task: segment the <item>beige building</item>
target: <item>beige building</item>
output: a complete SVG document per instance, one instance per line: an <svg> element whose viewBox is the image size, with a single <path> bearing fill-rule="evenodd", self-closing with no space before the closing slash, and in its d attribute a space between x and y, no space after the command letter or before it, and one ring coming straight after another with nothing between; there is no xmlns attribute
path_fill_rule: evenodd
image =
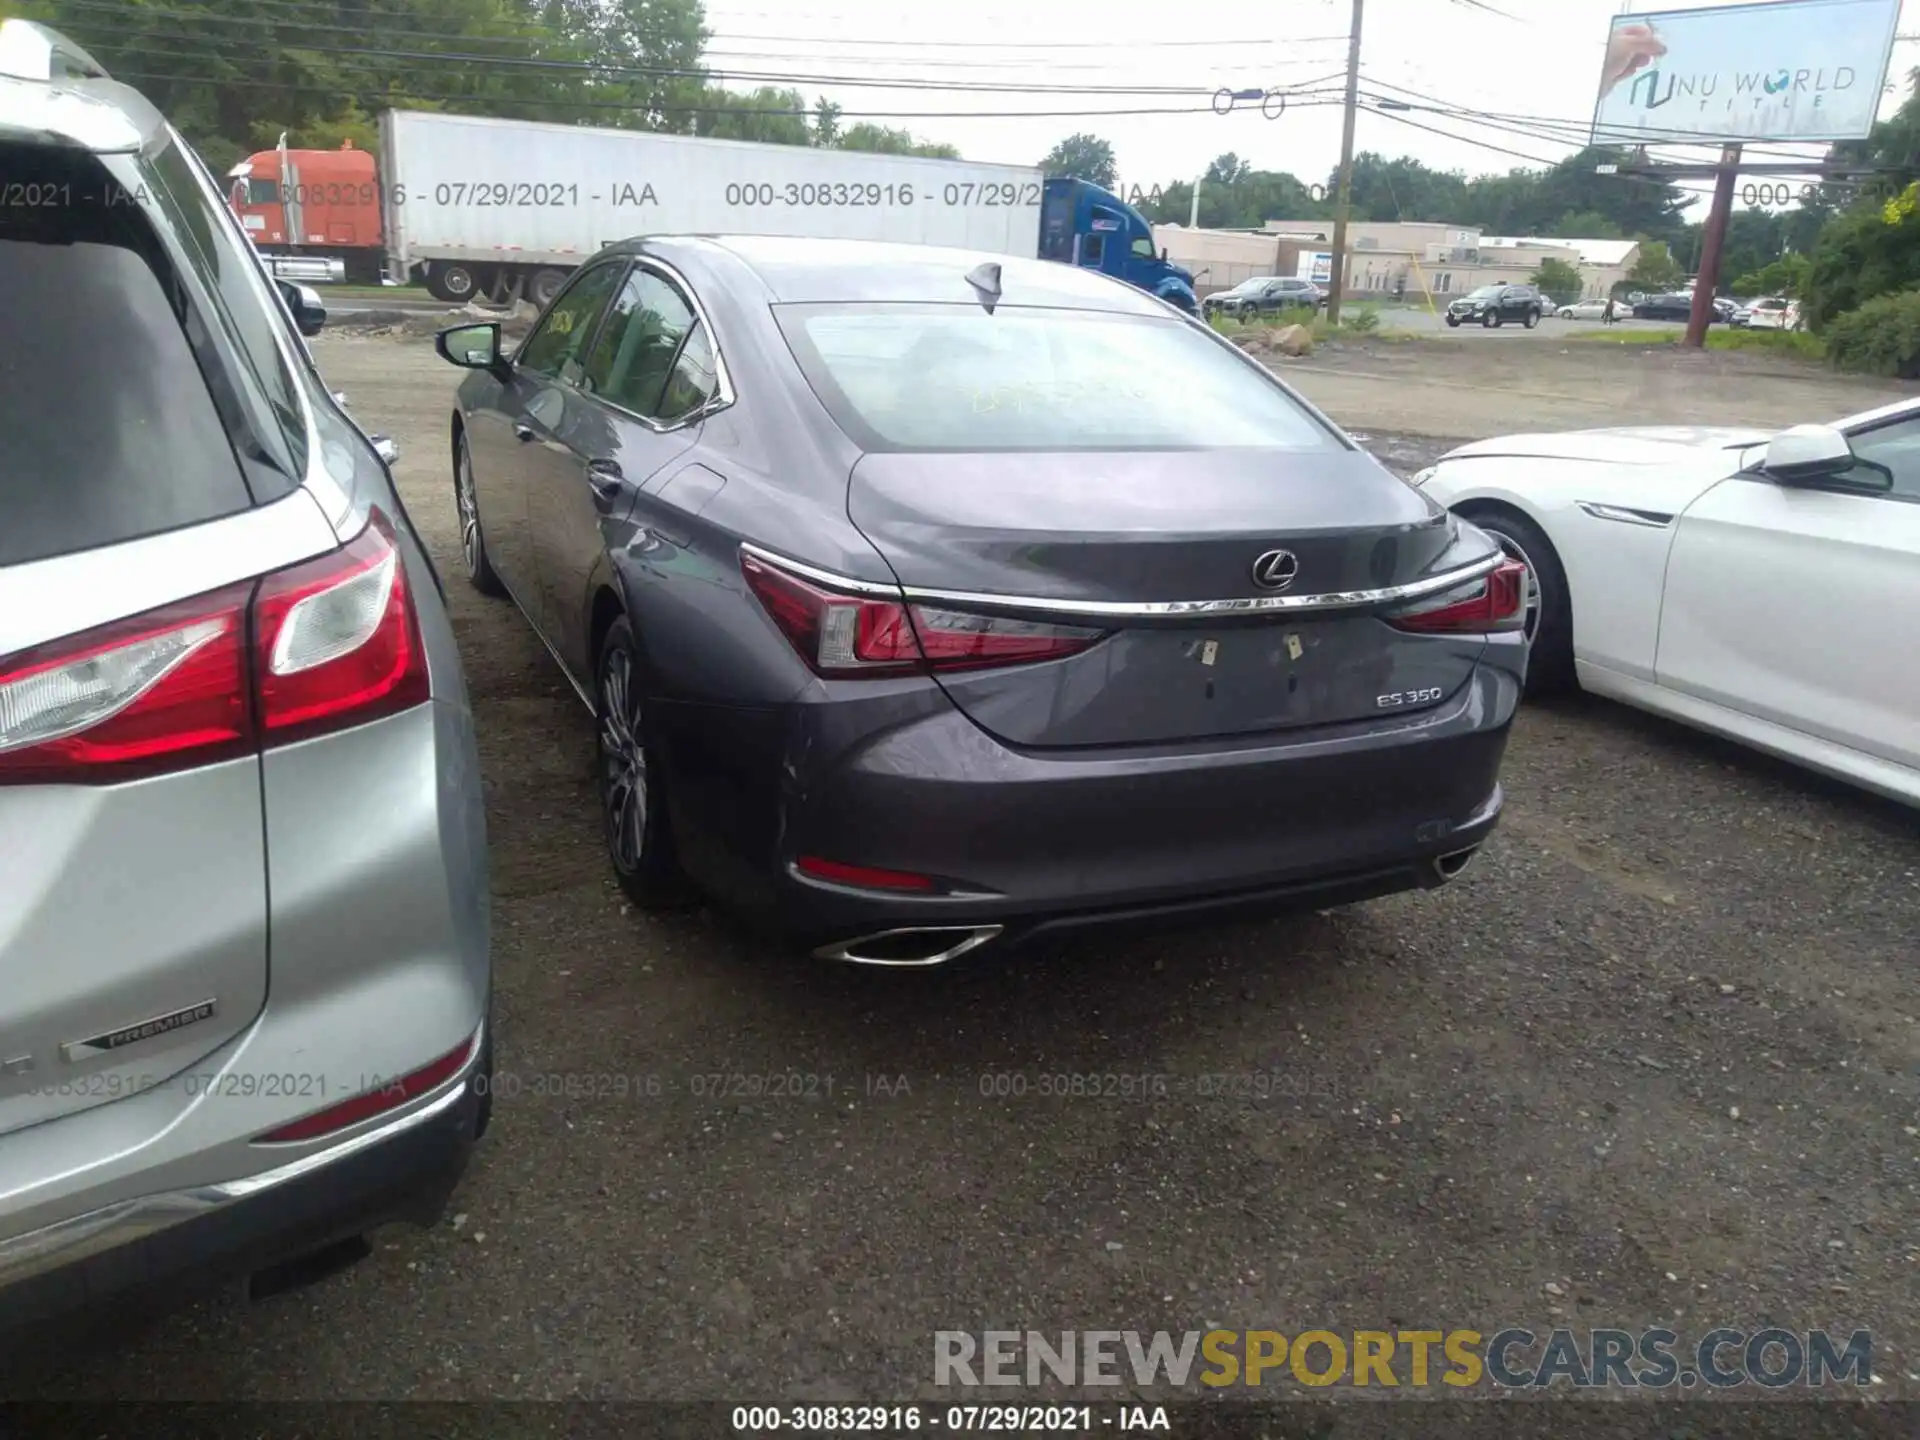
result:
<svg viewBox="0 0 1920 1440"><path fill-rule="evenodd" d="M1155 245L1165 250L1169 259L1191 271L1197 296L1203 296L1232 288L1244 281L1261 276L1291 276L1296 274L1300 247L1271 234L1186 227L1176 224L1160 224L1153 227Z"/></svg>
<svg viewBox="0 0 1920 1440"><path fill-rule="evenodd" d="M1629 271L1637 255L1637 242L1528 237L1485 237L1475 228L1436 222L1356 222L1350 225L1344 295L1365 298L1433 296L1436 301L1458 296L1487 283L1526 283L1545 258L1559 259L1582 272L1582 297L1602 297ZM1258 238L1234 232L1186 232L1191 236L1220 235L1242 240L1275 237L1278 257L1293 249L1291 263L1281 260L1272 273L1305 273L1299 257L1330 252L1333 226L1329 220L1283 220L1268 221ZM1194 251L1202 248L1197 239L1187 242ZM1196 290L1204 288L1196 270ZM1225 288L1206 281L1205 289ZM1181 252L1169 245L1176 259Z"/></svg>

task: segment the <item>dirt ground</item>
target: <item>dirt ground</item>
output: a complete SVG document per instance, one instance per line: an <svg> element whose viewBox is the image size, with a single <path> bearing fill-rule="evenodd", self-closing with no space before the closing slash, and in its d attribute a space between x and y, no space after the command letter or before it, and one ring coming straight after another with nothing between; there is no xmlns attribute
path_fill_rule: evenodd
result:
<svg viewBox="0 0 1920 1440"><path fill-rule="evenodd" d="M1685 352L1672 345L1619 346L1504 329L1468 338L1436 337L1400 342L1340 340L1304 361L1277 361L1277 373L1350 429L1469 440L1499 433L1612 426L1704 423L1767 426L1835 419L1915 395L1915 388L1897 382L1860 379L1754 352Z"/></svg>
<svg viewBox="0 0 1920 1440"><path fill-rule="evenodd" d="M768 953L708 914L650 920L622 904L599 851L588 719L523 619L461 579L447 458L447 416L457 376L418 340L337 333L315 342L318 360L365 425L399 439L401 486L446 576L479 724L493 840L501 1093L493 1130L439 1229L384 1232L370 1260L317 1286L255 1306L201 1305L128 1345L8 1380L13 1394L99 1399L600 1398L870 1401L929 1398L936 1329L1476 1328L1579 1326L1872 1329L1876 1397L1920 1396L1920 988L1920 831L1914 813L1610 704L1578 701L1524 711L1509 751L1507 819L1479 862L1448 889L1259 924L1113 942L924 976L841 971ZM1549 425L1826 418L1899 393L1727 356L1436 342L1339 348L1282 372L1349 427L1409 445ZM1268 1076L1222 1097L1190 1084L1158 1099L1041 1098L1042 1075ZM804 1097L717 1098L706 1076L821 1076ZM632 1077L627 1098L567 1098L540 1077L585 1072ZM1659 1433L1749 1434L1745 1410L1703 1429L1675 1420Z"/></svg>

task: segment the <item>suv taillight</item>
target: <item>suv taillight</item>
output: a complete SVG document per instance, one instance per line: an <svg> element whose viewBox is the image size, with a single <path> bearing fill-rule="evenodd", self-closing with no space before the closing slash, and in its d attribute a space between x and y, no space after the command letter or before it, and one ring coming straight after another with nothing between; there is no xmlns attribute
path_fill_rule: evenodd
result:
<svg viewBox="0 0 1920 1440"><path fill-rule="evenodd" d="M312 561L0 659L0 783L106 783L213 762L328 730L357 724L423 702L430 694L426 664L402 562L389 523L375 510L366 529L350 544Z"/></svg>
<svg viewBox="0 0 1920 1440"><path fill-rule="evenodd" d="M415 611L407 587L404 564L388 521L377 510L359 536L340 550L264 578L254 600L256 681L266 742L275 744L365 721L419 704L429 697L429 680Z"/></svg>
<svg viewBox="0 0 1920 1440"><path fill-rule="evenodd" d="M877 676L995 667L1063 657L1088 648L1105 636L1104 631L839 593L811 583L754 556L742 554L741 565L746 582L773 621L809 666L821 675L834 677Z"/></svg>
<svg viewBox="0 0 1920 1440"><path fill-rule="evenodd" d="M1397 628L1422 633L1481 633L1517 630L1524 627L1527 581L1527 568L1517 560L1505 559L1484 578L1445 592L1384 618Z"/></svg>

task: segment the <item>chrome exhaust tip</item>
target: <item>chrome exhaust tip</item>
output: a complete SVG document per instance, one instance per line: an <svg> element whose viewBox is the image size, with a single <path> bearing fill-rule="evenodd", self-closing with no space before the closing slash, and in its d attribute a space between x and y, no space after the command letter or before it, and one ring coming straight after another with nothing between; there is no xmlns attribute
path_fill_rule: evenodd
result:
<svg viewBox="0 0 1920 1440"><path fill-rule="evenodd" d="M1479 847L1475 846L1440 856L1432 862L1434 870L1441 883L1446 883L1456 878L1466 870L1476 856Z"/></svg>
<svg viewBox="0 0 1920 1440"><path fill-rule="evenodd" d="M1004 926L1003 925L900 927L818 947L812 953L817 958L885 968L922 968L942 965L984 945L1000 935Z"/></svg>

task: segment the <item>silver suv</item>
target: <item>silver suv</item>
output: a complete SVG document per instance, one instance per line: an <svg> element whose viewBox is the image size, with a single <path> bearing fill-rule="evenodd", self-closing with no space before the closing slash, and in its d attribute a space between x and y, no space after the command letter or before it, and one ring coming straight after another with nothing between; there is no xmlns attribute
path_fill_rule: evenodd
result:
<svg viewBox="0 0 1920 1440"><path fill-rule="evenodd" d="M470 709L441 589L377 448L322 385L300 336L312 304L268 278L199 159L149 104L56 32L13 20L0 25L0 411L0 1331L141 1289L169 1298L202 1278L275 1273L385 1221L437 1215L485 1123L490 975L485 827Z"/></svg>

